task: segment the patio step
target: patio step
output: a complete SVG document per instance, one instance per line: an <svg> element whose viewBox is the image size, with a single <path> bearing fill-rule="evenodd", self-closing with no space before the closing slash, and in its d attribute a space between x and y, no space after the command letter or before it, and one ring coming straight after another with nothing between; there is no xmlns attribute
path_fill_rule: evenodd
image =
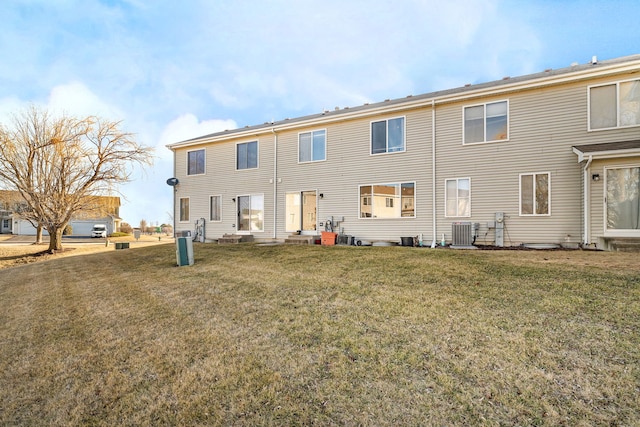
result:
<svg viewBox="0 0 640 427"><path fill-rule="evenodd" d="M222 237L218 238L218 244L237 244L243 242L251 242L254 240L252 235L244 235L228 234L224 234Z"/></svg>
<svg viewBox="0 0 640 427"><path fill-rule="evenodd" d="M626 252L640 252L640 238L615 238L610 241L610 246L611 250L615 251Z"/></svg>
<svg viewBox="0 0 640 427"><path fill-rule="evenodd" d="M296 244L300 245L309 244L314 244L314 241L319 238L318 236L308 235L290 235L285 239L284 243L287 244Z"/></svg>

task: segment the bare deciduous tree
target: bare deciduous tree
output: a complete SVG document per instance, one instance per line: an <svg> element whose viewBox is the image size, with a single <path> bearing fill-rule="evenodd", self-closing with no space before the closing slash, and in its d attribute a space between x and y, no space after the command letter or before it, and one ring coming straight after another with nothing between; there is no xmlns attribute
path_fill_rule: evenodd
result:
<svg viewBox="0 0 640 427"><path fill-rule="evenodd" d="M144 219L143 218L140 222L139 227L142 233L145 233L146 231L147 225L147 221Z"/></svg>
<svg viewBox="0 0 640 427"><path fill-rule="evenodd" d="M103 209L100 203L96 203L96 197L113 193L119 184L129 182L133 166L152 164L152 149L139 144L133 139L133 135L119 130L120 123L108 121L94 116L79 118L65 116L55 117L47 111L32 106L19 116L14 116L11 128L0 126L0 183L5 189L19 192L27 207L20 214L33 224L38 224L49 233L50 239L48 251L52 252L62 249L62 232L75 214Z"/></svg>

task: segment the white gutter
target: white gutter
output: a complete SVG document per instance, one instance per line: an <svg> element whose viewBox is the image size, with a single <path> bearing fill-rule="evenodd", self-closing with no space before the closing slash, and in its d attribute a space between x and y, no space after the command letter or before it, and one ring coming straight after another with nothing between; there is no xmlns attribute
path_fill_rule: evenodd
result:
<svg viewBox="0 0 640 427"><path fill-rule="evenodd" d="M632 149L614 150L608 150L589 152L588 155L590 159L616 159L626 157L635 157L640 156L640 149L636 148L630 148ZM578 148L573 148L574 153L578 155L578 162L583 162L586 158L585 154Z"/></svg>
<svg viewBox="0 0 640 427"><path fill-rule="evenodd" d="M590 180L590 166L593 159L591 155L590 155L583 169L583 193L584 215L584 231L583 242L586 246L590 244Z"/></svg>
<svg viewBox="0 0 640 427"><path fill-rule="evenodd" d="M277 207L278 209L277 200L277 163L278 141L278 136L274 128L271 128L272 132L274 136L274 155L273 178L273 228L273 238L277 240Z"/></svg>
<svg viewBox="0 0 640 427"><path fill-rule="evenodd" d="M432 224L433 238L431 248L435 248L437 244L437 221L436 217L437 213L436 204L436 123L435 100L432 100Z"/></svg>

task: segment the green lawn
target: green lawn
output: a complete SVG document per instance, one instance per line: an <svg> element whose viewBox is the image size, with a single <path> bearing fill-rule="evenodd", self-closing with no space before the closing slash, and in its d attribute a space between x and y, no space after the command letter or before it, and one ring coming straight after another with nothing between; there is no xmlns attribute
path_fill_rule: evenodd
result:
<svg viewBox="0 0 640 427"><path fill-rule="evenodd" d="M325 247L194 244L195 266L176 268L174 244L57 258L0 270L0 425L567 425L637 425L640 421L640 255L581 251L463 251L399 247Z"/></svg>

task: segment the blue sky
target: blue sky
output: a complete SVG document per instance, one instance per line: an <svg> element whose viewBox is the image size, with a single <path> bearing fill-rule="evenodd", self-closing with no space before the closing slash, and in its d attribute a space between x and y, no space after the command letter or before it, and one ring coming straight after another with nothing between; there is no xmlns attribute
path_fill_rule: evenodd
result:
<svg viewBox="0 0 640 427"><path fill-rule="evenodd" d="M170 0L1 0L2 28L0 32L0 122L6 123L11 115L32 104L78 116L97 115L123 122L122 129L136 134L140 143L157 148L154 167L134 172L134 181L121 187L122 197L121 218L135 226L143 219L151 223L171 223L172 193L164 181L173 175L172 154L164 145L225 129L317 113L325 109L358 105L525 74L587 62L595 55L603 60L640 53L640 1L462 0L326 0L321 2L302 0Z"/></svg>

